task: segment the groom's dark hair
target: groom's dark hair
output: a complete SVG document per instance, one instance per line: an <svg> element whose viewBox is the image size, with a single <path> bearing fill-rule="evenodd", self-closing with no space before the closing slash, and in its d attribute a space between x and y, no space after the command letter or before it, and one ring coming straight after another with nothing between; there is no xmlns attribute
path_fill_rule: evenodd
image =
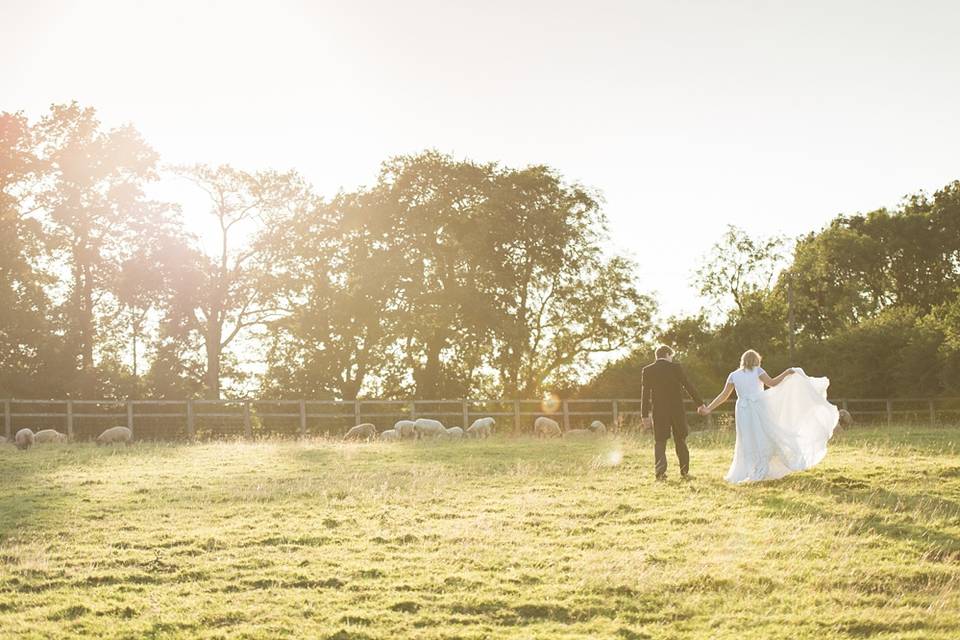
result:
<svg viewBox="0 0 960 640"><path fill-rule="evenodd" d="M665 345L661 345L656 348L655 353L655 358L663 358L670 357L674 355L674 350L669 346Z"/></svg>

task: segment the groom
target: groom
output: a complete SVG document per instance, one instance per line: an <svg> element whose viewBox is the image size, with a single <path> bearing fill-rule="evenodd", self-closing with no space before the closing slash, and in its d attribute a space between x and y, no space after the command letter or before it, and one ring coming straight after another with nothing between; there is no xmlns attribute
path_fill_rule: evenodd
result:
<svg viewBox="0 0 960 640"><path fill-rule="evenodd" d="M673 348L662 344L655 351L656 361L641 370L641 414L644 426L653 428L655 437L655 471L657 480L665 480L667 465L665 450L667 441L672 434L679 463L681 476L687 479L689 471L689 452L685 442L688 432L682 396L683 390L703 409L704 403L679 364L673 362ZM650 417L652 408L652 426Z"/></svg>

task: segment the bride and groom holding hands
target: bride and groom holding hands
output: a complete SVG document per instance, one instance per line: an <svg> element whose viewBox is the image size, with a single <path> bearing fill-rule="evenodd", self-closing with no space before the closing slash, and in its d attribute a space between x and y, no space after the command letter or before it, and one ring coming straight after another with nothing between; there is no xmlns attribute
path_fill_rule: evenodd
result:
<svg viewBox="0 0 960 640"><path fill-rule="evenodd" d="M682 478L689 478L689 451L686 444L688 430L683 403L684 390L697 404L699 415L708 415L736 390L737 398L735 409L736 441L732 462L725 479L733 483L774 479L812 467L822 460L826 453L826 446L838 421L838 409L826 400L829 379L808 377L801 369L788 369L772 379L761 367L761 355L751 349L742 354L739 369L730 373L721 392L709 404L705 404L679 364L672 361L674 353L670 346L662 345L655 350L656 361L643 368L641 375L641 413L644 425L653 430L655 438L655 473L658 480L666 479L666 442L673 438Z"/></svg>

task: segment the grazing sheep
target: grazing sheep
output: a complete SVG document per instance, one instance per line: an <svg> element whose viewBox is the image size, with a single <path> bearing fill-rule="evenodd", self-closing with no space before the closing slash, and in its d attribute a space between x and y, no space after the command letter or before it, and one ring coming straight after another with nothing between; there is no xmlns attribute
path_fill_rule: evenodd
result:
<svg viewBox="0 0 960 640"><path fill-rule="evenodd" d="M384 431L379 434L379 439L382 441L396 441L400 439L397 431L393 429L389 429Z"/></svg>
<svg viewBox="0 0 960 640"><path fill-rule="evenodd" d="M355 440L360 440L369 441L375 439L377 435L376 427L370 423L364 423L355 426L346 433L343 439L344 441Z"/></svg>
<svg viewBox="0 0 960 640"><path fill-rule="evenodd" d="M475 420L466 431L466 433L469 437L476 438L487 438L492 434L492 430L495 424L495 420L491 417L486 417Z"/></svg>
<svg viewBox="0 0 960 640"><path fill-rule="evenodd" d="M602 421L596 420L589 425L590 431L597 435L604 435L606 432L606 427Z"/></svg>
<svg viewBox="0 0 960 640"><path fill-rule="evenodd" d="M414 427L417 439L429 437L443 437L447 435L447 431L440 421L430 419L420 418L415 421Z"/></svg>
<svg viewBox="0 0 960 640"><path fill-rule="evenodd" d="M458 426L447 428L446 433L447 437L451 439L456 439L458 440L464 438L464 430Z"/></svg>
<svg viewBox="0 0 960 640"><path fill-rule="evenodd" d="M34 443L35 436L31 429L25 428L20 430L15 434L14 441L17 448L22 450L29 449Z"/></svg>
<svg viewBox="0 0 960 640"><path fill-rule="evenodd" d="M401 420L396 422L393 429L398 435L400 439L411 439L416 437L415 422L411 420Z"/></svg>
<svg viewBox="0 0 960 640"><path fill-rule="evenodd" d="M560 426L555 420L544 416L539 416L534 423L534 433L538 438L561 437L562 433Z"/></svg>
<svg viewBox="0 0 960 640"><path fill-rule="evenodd" d="M848 410L844 409L840 409L838 413L838 426L844 427L848 427L854 425L854 421L852 416Z"/></svg>
<svg viewBox="0 0 960 640"><path fill-rule="evenodd" d="M102 445L120 443L129 444L133 435L131 430L124 426L117 426L104 430L96 439L97 445Z"/></svg>
<svg viewBox="0 0 960 640"><path fill-rule="evenodd" d="M52 429L45 429L34 433L34 440L36 444L47 443L59 443L67 441L67 435Z"/></svg>

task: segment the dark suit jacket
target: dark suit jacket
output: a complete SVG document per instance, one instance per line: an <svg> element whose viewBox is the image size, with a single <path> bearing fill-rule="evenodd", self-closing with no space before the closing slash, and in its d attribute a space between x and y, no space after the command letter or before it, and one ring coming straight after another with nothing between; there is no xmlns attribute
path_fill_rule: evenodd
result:
<svg viewBox="0 0 960 640"><path fill-rule="evenodd" d="M650 416L651 411L658 413L670 413L683 412L683 389L699 406L705 403L688 379L682 367L679 364L659 359L653 363L643 368L641 374L641 409L642 417Z"/></svg>

